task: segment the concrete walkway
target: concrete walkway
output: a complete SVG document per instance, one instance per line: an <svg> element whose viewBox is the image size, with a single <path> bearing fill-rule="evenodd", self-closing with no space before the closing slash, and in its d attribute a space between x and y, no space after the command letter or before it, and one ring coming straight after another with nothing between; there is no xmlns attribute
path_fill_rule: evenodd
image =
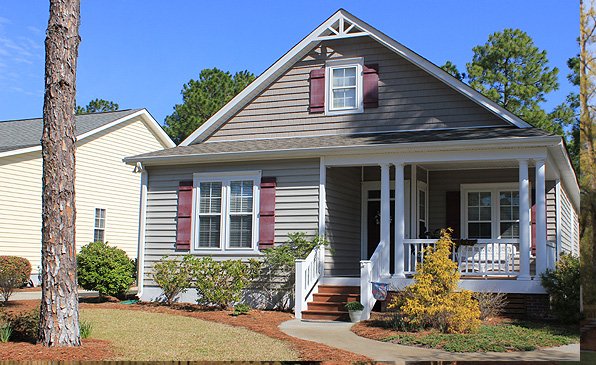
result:
<svg viewBox="0 0 596 365"><path fill-rule="evenodd" d="M306 340L312 341L366 356L376 361L391 362L398 364L403 364L407 361L516 361L580 361L580 345L576 344L525 352L503 353L452 353L440 350L414 347L376 341L358 336L349 330L353 324L342 322L305 322L295 319L282 323L279 327L283 332L291 336Z"/></svg>
<svg viewBox="0 0 596 365"><path fill-rule="evenodd" d="M41 299L41 291L20 291L12 293L10 300L37 300ZM79 290L79 297L82 298L92 297L96 297L100 294L96 291Z"/></svg>

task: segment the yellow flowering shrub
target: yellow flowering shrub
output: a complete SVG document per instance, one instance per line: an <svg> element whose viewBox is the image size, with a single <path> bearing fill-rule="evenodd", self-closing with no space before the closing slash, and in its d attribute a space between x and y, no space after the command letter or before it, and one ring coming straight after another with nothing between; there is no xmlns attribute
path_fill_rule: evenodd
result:
<svg viewBox="0 0 596 365"><path fill-rule="evenodd" d="M393 298L388 307L399 312L402 321L407 328L434 328L446 333L468 333L477 330L480 324L480 311L478 303L472 297L472 292L466 290L456 291L460 275L457 269L457 264L450 259L451 248L453 244L450 234L450 230L445 230L434 247L428 247L424 253L424 261L415 275L413 284L405 288L403 292Z"/></svg>

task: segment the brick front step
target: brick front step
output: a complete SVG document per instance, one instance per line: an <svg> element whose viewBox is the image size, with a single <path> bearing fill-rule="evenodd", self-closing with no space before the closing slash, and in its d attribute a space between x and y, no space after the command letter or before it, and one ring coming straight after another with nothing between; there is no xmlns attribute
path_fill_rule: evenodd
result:
<svg viewBox="0 0 596 365"><path fill-rule="evenodd" d="M350 320L348 311L339 311L317 310L307 310L302 312L302 319L305 320L331 321L348 321Z"/></svg>
<svg viewBox="0 0 596 365"><path fill-rule="evenodd" d="M357 294L341 294L321 293L314 293L313 296L313 302L341 302L346 303L348 302L359 301L361 295Z"/></svg>
<svg viewBox="0 0 596 365"><path fill-rule="evenodd" d="M345 286L325 285L319 285L318 289L318 293L333 294L359 294L360 290L361 289L357 286Z"/></svg>

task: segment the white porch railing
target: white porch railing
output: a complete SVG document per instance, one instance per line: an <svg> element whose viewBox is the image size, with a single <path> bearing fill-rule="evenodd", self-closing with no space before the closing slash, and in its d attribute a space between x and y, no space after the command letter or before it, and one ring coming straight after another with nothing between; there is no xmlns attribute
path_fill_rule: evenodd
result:
<svg viewBox="0 0 596 365"><path fill-rule="evenodd" d="M458 265L458 270L462 276L472 276L479 275L483 276L494 275L516 276L519 272L519 239L478 239L474 245L462 245L453 248L452 254L452 258ZM436 243L437 239L406 239L404 242L404 264L406 274L414 274L419 264L424 262L424 252L427 247L432 246Z"/></svg>
<svg viewBox="0 0 596 365"><path fill-rule="evenodd" d="M310 252L306 259L297 259L295 262L296 266L295 279L295 318L302 319L302 310L306 310L308 300L318 284L319 280L323 274L324 266L324 247L317 247Z"/></svg>
<svg viewBox="0 0 596 365"><path fill-rule="evenodd" d="M370 314L376 301L372 294L372 282L378 282L381 280L382 264L382 255L384 248L384 243L380 242L369 260L361 260L360 263L361 270L360 281L360 302L364 307L362 315L362 320L370 319Z"/></svg>

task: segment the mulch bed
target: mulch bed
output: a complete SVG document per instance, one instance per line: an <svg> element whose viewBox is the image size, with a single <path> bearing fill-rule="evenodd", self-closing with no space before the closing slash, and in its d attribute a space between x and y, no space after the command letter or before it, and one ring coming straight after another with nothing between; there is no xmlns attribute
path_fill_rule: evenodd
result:
<svg viewBox="0 0 596 365"><path fill-rule="evenodd" d="M342 364L358 362L371 362L367 357L317 343L296 338L283 333L278 327L281 323L294 318L291 314L286 312L251 310L248 314L235 317L231 315L231 311L222 311L206 310L200 306L189 304L177 304L170 308L165 306L151 303L143 303L128 305L111 302L93 303L94 299L82 299L80 305L81 309L108 309L135 310L184 316L236 326L244 327L248 329L288 343L299 355L302 360L309 361L322 361L328 364ZM100 360L109 359L113 354L109 344L105 341L89 339L84 341L80 348L61 349L57 348L48 349L40 345L35 345L27 343L16 343L0 344L0 360L34 360L38 359L51 360ZM25 312L39 307L39 301L28 300L26 301L11 301L5 310L13 312Z"/></svg>
<svg viewBox="0 0 596 365"><path fill-rule="evenodd" d="M104 360L112 358L114 354L112 350L111 345L108 341L93 339L87 339L82 341L82 345L79 347L66 348L62 347L49 348L39 344L33 344L25 342L16 342L0 343L0 360L44 360L69 361L94 360L92 361Z"/></svg>

